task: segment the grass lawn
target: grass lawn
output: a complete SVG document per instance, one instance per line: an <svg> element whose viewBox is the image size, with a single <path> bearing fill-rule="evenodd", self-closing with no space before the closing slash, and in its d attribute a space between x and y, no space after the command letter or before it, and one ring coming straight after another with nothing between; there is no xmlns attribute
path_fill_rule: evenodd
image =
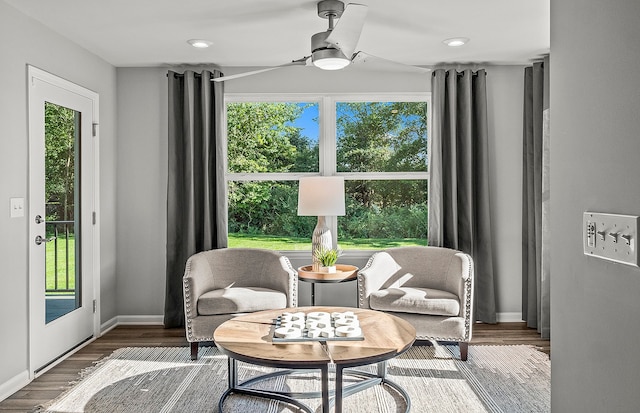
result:
<svg viewBox="0 0 640 413"><path fill-rule="evenodd" d="M57 243L57 253L58 289L75 289L75 237L70 236L68 240L69 264L69 286L66 285L67 263L67 243L64 237L59 236L56 241L46 242L46 256L45 260L46 268L46 289L56 289L55 280L56 269L55 266L56 259L55 255L56 245Z"/></svg>
<svg viewBox="0 0 640 413"><path fill-rule="evenodd" d="M231 248L238 247L253 248L261 248L284 251L299 250L311 250L311 235L307 238L283 237L259 235L250 235L234 233L228 234L228 246ZM370 238L372 239L339 240L339 248L343 250L358 250L383 249L395 247L406 246L427 245L427 239L380 239Z"/></svg>
<svg viewBox="0 0 640 413"><path fill-rule="evenodd" d="M300 250L311 250L311 235L307 238L284 237L260 235L235 234L229 234L228 241L228 247L262 248L283 251ZM339 248L343 250L364 250L383 249L402 246L427 245L426 239L373 239L340 240ZM69 287L66 286L66 275L67 263L66 259L67 245L63 237L58 237L57 241L58 255L57 259L58 267L58 289L75 289L75 260L74 256L75 246L75 238L71 235L68 240L69 256ZM55 289L55 254L56 242L48 242L46 246L46 289Z"/></svg>

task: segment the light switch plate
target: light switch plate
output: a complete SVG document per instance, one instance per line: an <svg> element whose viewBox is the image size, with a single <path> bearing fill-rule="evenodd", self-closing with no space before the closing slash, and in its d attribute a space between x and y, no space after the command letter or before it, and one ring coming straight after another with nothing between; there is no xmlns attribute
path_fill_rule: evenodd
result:
<svg viewBox="0 0 640 413"><path fill-rule="evenodd" d="M583 212L583 246L584 254L590 256L638 267L637 241L639 217L632 215L628 215L588 212Z"/></svg>
<svg viewBox="0 0 640 413"><path fill-rule="evenodd" d="M10 217L13 218L23 217L24 215L24 198L11 198L10 201Z"/></svg>

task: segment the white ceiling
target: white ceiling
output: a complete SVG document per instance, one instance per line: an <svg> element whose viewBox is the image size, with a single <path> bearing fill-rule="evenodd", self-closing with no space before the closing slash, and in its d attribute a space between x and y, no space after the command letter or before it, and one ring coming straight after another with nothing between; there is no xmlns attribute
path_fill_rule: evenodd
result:
<svg viewBox="0 0 640 413"><path fill-rule="evenodd" d="M236 66L272 66L310 55L310 39L313 34L327 29L327 20L317 17L316 0L4 0L9 4L118 67L194 64L216 64L223 67ZM550 0L355 0L370 7L357 50L406 64L430 66L443 63L481 63L512 64L527 63L549 52L550 42ZM472 40L462 48L446 47L441 40L453 37L467 37ZM208 39L214 43L209 49L196 49L185 43L190 38Z"/></svg>

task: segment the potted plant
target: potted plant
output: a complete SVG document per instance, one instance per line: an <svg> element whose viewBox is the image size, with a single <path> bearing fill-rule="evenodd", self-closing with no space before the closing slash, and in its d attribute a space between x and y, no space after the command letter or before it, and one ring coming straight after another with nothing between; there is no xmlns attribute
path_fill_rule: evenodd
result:
<svg viewBox="0 0 640 413"><path fill-rule="evenodd" d="M322 265L320 268L320 272L335 273L336 271L336 267L335 265L339 256L342 254L342 251L337 249L323 249L325 248L316 250L315 255L317 259Z"/></svg>

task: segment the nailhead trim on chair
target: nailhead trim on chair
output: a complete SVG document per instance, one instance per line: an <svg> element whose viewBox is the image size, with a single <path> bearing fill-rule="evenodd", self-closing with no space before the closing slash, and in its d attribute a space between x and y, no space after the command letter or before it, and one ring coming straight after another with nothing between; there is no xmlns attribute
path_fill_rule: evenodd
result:
<svg viewBox="0 0 640 413"><path fill-rule="evenodd" d="M298 278L298 274L291 264L289 258L283 255L288 268L287 268L290 275L290 280L289 278L290 283L289 288L291 292L291 307L297 307L298 291L297 293Z"/></svg>
<svg viewBox="0 0 640 413"><path fill-rule="evenodd" d="M471 255L465 254L467 258L467 271L469 275L465 282L466 295L465 318L465 336L463 341L470 341L471 322L472 308L472 296L473 282L474 276Z"/></svg>
<svg viewBox="0 0 640 413"><path fill-rule="evenodd" d="M372 263L374 258L378 253L374 253L369 259L367 263L363 269L359 272L357 277L358 279L357 284L358 290L358 294L359 308L363 308L364 304L364 288L360 288L364 283L364 276L360 273L367 270Z"/></svg>

